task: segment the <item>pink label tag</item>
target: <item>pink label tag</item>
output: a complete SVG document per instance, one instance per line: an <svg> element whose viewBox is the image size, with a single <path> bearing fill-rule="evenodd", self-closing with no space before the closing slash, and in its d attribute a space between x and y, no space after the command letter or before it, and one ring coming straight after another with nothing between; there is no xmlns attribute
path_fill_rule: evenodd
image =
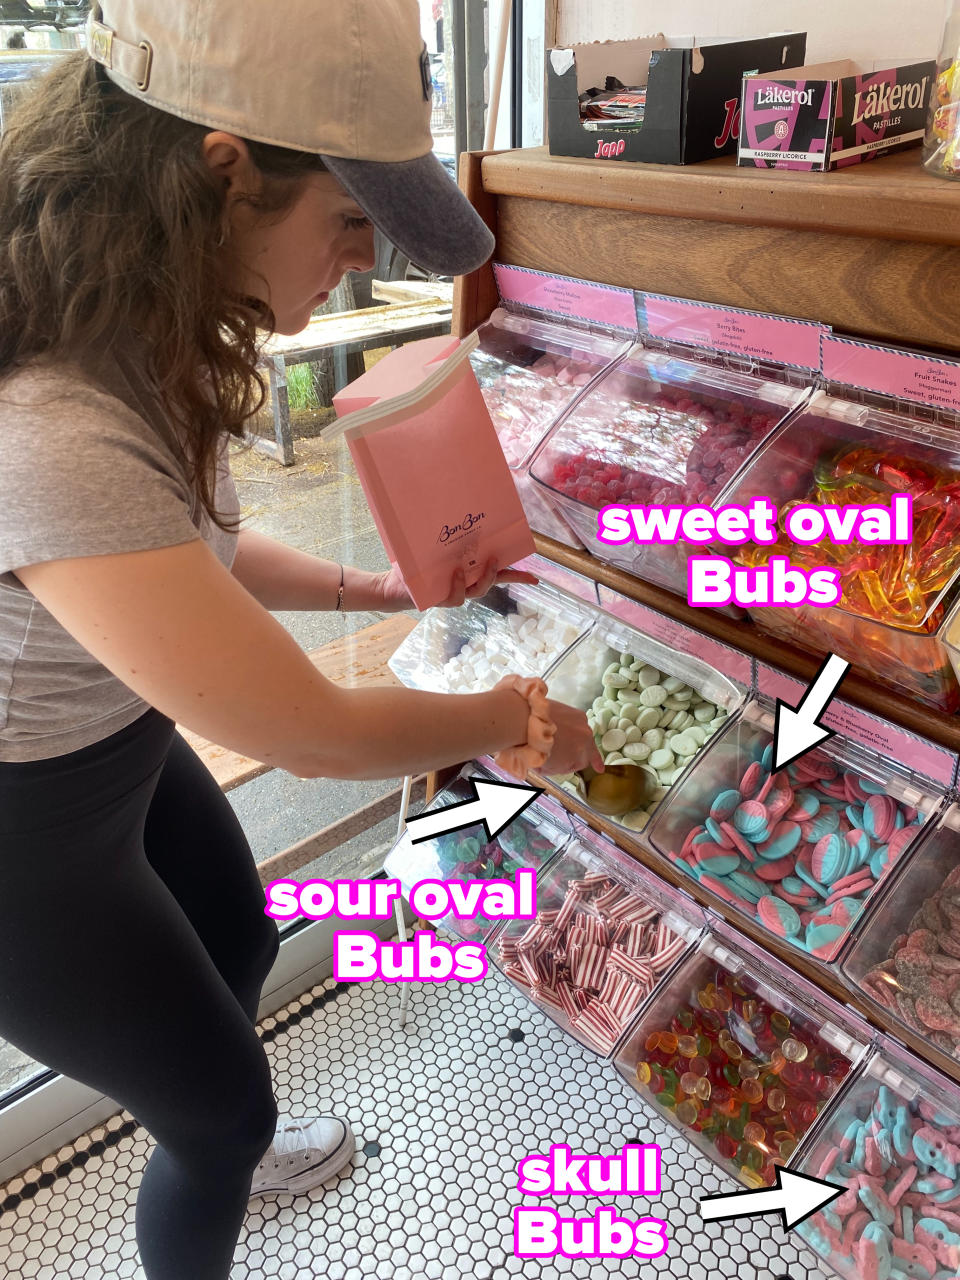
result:
<svg viewBox="0 0 960 1280"><path fill-rule="evenodd" d="M642 294L638 296L641 315L641 324L650 335L662 339L811 370L820 368L820 339L825 327L816 323L650 294Z"/></svg>
<svg viewBox="0 0 960 1280"><path fill-rule="evenodd" d="M597 595L596 584L591 580L557 565L543 557L536 555L531 555L515 563L512 567L535 574L538 578L561 588L592 605L597 605Z"/></svg>
<svg viewBox="0 0 960 1280"><path fill-rule="evenodd" d="M834 699L823 718L823 725L871 750L878 752L883 758L894 760L945 788L953 786L957 760L947 749L913 734L846 702ZM808 686L763 663L757 663L757 687L760 692L773 699L780 699L791 707L797 707Z"/></svg>
<svg viewBox="0 0 960 1280"><path fill-rule="evenodd" d="M746 687L752 684L753 662L750 657L670 618L616 593L601 584L599 589L601 608L657 641L703 661L728 678Z"/></svg>
<svg viewBox="0 0 960 1280"><path fill-rule="evenodd" d="M632 290L495 263L493 268L500 297L503 301L531 308L556 316L609 326L634 334L638 331L634 295Z"/></svg>
<svg viewBox="0 0 960 1280"><path fill-rule="evenodd" d="M822 373L827 380L960 413L960 362L825 335L822 344Z"/></svg>

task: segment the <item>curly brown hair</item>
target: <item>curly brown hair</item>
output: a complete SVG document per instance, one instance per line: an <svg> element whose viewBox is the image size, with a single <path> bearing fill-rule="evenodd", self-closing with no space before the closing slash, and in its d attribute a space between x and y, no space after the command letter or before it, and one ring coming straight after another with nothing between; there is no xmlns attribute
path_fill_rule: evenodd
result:
<svg viewBox="0 0 960 1280"><path fill-rule="evenodd" d="M266 388L257 368L259 330L272 330L273 317L227 284L236 267L225 237L225 183L205 164L201 144L209 129L142 103L118 88L84 52L66 55L19 104L0 142L0 381L39 356L80 363L132 332L149 332L155 386L185 443L184 461L200 502L216 523L227 528L214 503L214 464L222 432L242 437L244 424L263 403ZM263 182L256 194L244 198L264 215L283 215L295 201L307 176L325 168L317 155L246 142Z"/></svg>

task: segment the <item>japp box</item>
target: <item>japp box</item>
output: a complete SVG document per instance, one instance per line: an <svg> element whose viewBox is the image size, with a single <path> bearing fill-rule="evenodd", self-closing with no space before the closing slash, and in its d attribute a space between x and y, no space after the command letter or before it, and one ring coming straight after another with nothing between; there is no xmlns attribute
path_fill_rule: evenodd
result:
<svg viewBox="0 0 960 1280"><path fill-rule="evenodd" d="M922 141L936 70L933 60L882 70L866 70L859 64L847 61L789 69L776 75L748 75L744 77L738 163L757 167L822 171L848 166Z"/></svg>
<svg viewBox="0 0 960 1280"><path fill-rule="evenodd" d="M781 73L781 69L802 62L806 46L806 33L793 33L748 40L699 40L693 36L669 37L660 34L639 39L588 43L550 50L548 62L548 130L551 155L686 165L736 151L742 77L749 72ZM619 84L643 98L642 119L625 128L622 121L585 117L591 90L616 89Z"/></svg>

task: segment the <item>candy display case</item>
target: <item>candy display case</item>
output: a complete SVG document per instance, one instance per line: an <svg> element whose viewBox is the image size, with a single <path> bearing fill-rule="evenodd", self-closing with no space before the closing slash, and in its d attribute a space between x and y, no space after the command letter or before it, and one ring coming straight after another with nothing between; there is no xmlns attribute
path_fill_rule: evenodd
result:
<svg viewBox="0 0 960 1280"><path fill-rule="evenodd" d="M844 1280L903 1276L925 1280L952 1280L960 1271L960 1090L887 1039L882 1039L878 1051L828 1112L793 1166L799 1172L831 1182L844 1189L844 1194L795 1228L808 1245Z"/></svg>
<svg viewBox="0 0 960 1280"><path fill-rule="evenodd" d="M786 556L794 567L805 570L821 567L839 570L843 596L837 607L756 607L748 610L758 629L816 651L836 652L886 683L947 712L960 709L960 691L944 641L945 613L955 596L960 565L960 438L954 430L885 410L822 394L772 438L724 495L723 501L745 506L754 497L765 496L780 509L781 533L776 544L731 549L731 559L754 568L766 565L772 556ZM849 505L889 504L894 493L910 493L913 507L913 540L909 545L872 546L857 540L839 546L825 539L813 545L799 546L787 537L782 523L789 508L798 503Z"/></svg>
<svg viewBox="0 0 960 1280"><path fill-rule="evenodd" d="M536 586L513 584L494 588L481 599L468 600L460 609L436 609L428 611L389 659L390 668L406 687L436 692L485 692L507 673L541 677L593 624L595 613L584 602L560 588L542 582Z"/></svg>
<svg viewBox="0 0 960 1280"><path fill-rule="evenodd" d="M684 596L687 591L687 559L705 551L689 543L614 546L597 540L598 512L610 504L685 505L713 502L763 442L809 396L809 384L796 386L636 346L617 366L606 374L545 439L529 464L532 480L595 557L626 569L638 577Z"/></svg>
<svg viewBox="0 0 960 1280"><path fill-rule="evenodd" d="M584 391L607 367L628 349L629 343L622 337L591 332L497 308L479 331L479 347L471 354L471 362L519 492L531 529L578 548L581 541L532 483L527 472L528 461L548 431Z"/></svg>
<svg viewBox="0 0 960 1280"><path fill-rule="evenodd" d="M863 1034L853 1035L844 1011L788 972L710 932L646 1006L616 1056L616 1068L641 1096L687 1136L708 1158L749 1187L770 1186L776 1180L776 1167L788 1162L863 1055L867 1041Z"/></svg>
<svg viewBox="0 0 960 1280"><path fill-rule="evenodd" d="M711 738L744 700L745 689L700 659L670 647L602 613L593 629L547 672L549 696L586 711L606 768L601 775L589 771L554 779L597 812L636 832L644 828L672 786L680 780Z"/></svg>
<svg viewBox="0 0 960 1280"><path fill-rule="evenodd" d="M414 885L424 880L512 880L518 870L531 869L539 873L568 843L572 835L572 823L561 811L539 803L528 807L492 841L487 840L485 829L479 824L413 844L408 831L399 839L384 861L384 874L399 881L406 897ZM497 780L477 765L468 765L454 781L437 795L423 812L428 812L475 799L468 779L475 776L484 780ZM481 913L470 919L460 920L453 913L432 922L459 938L483 942L502 921L494 916L487 917Z"/></svg>
<svg viewBox="0 0 960 1280"><path fill-rule="evenodd" d="M536 921L510 921L497 933L489 954L505 975L566 1032L596 1052L608 1058L635 1015L704 931L705 915L696 904L619 851L615 846L577 823L575 837L538 877Z"/></svg>
<svg viewBox="0 0 960 1280"><path fill-rule="evenodd" d="M897 1020L948 1056L960 1060L960 808L951 804L899 875L893 875L874 909L855 930L841 961L842 974L853 989L865 995L882 1014Z"/></svg>
<svg viewBox="0 0 960 1280"><path fill-rule="evenodd" d="M772 769L774 715L771 703L756 698L724 729L664 803L647 834L651 847L732 909L826 965L837 959L857 918L875 901L876 891L889 872L911 855L921 834L940 815L945 793L935 783L839 734L782 769Z"/></svg>

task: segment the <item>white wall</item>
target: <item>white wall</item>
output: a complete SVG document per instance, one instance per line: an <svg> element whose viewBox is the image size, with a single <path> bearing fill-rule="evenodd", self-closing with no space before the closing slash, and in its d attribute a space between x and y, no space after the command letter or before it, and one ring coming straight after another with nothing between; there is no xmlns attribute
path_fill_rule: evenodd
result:
<svg viewBox="0 0 960 1280"><path fill-rule="evenodd" d="M668 35L729 36L761 35L776 31L803 30L808 31L808 63L848 57L876 64L892 65L912 59L937 57L949 0L833 0L725 0L553 0L548 7L556 11L556 44L634 37L661 31Z"/></svg>

